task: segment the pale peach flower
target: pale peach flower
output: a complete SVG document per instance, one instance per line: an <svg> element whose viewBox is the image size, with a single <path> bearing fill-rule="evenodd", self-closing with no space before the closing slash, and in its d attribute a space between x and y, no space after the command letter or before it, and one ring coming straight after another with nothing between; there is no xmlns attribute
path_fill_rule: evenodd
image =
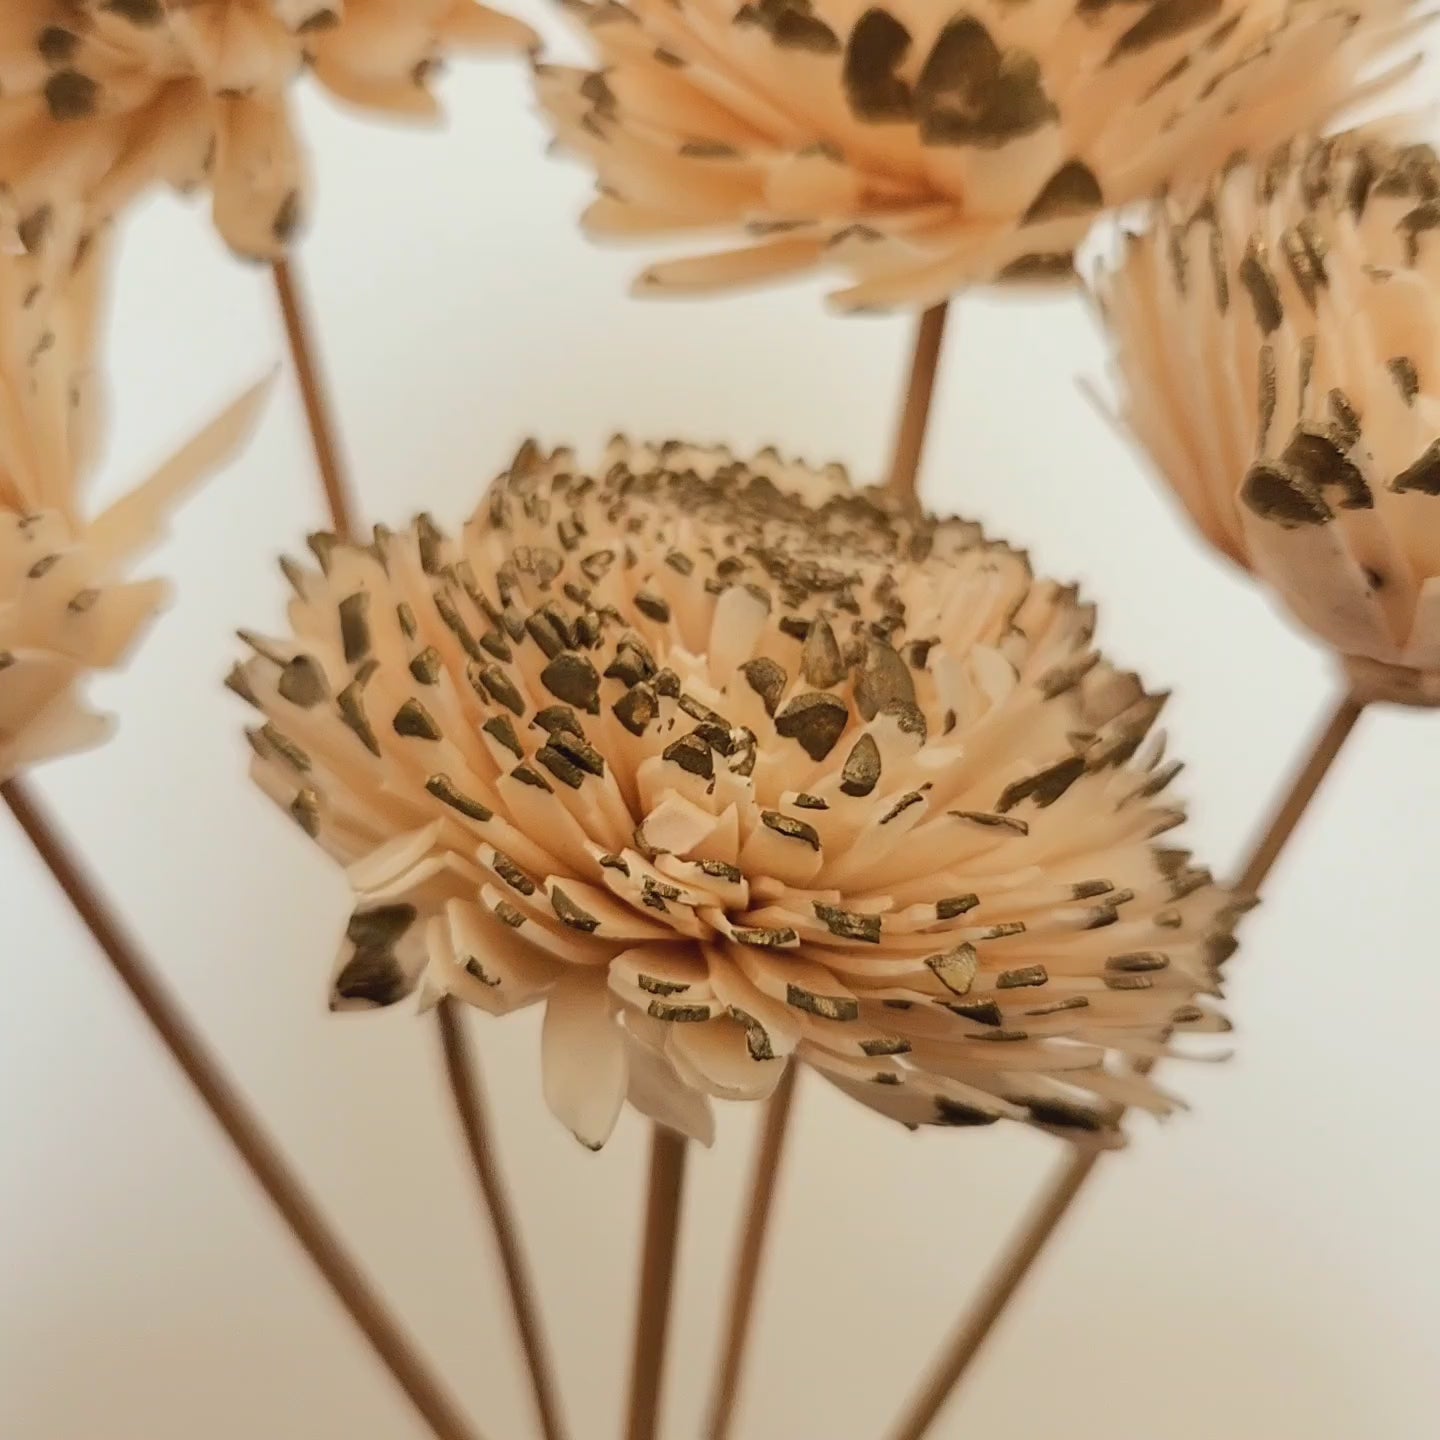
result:
<svg viewBox="0 0 1440 1440"><path fill-rule="evenodd" d="M1426 145L1395 145L1378 134L1360 132L1297 144L1231 170L1208 187L1174 195L1161 209L1152 230L1128 240L1121 264L1101 282L1129 424L1209 541L1272 588L1300 621L1347 660L1364 690L1390 699L1440 702L1440 161Z"/></svg>
<svg viewBox="0 0 1440 1440"><path fill-rule="evenodd" d="M8 779L32 763L96 744L110 732L110 719L88 711L79 692L89 672L119 666L169 592L164 581L127 579L134 557L162 536L166 514L203 474L221 464L238 445L258 407L260 392L251 392L131 493L90 519L80 490L91 466L96 420L94 348L108 249L104 232L88 234L86 219L73 208L53 214L43 260L0 252L0 779Z"/></svg>
<svg viewBox="0 0 1440 1440"><path fill-rule="evenodd" d="M1184 817L1162 794L1177 770L1150 731L1163 702L1102 660L1092 644L1093 612L1071 589L1033 578L1026 558L960 521L935 521L849 484L843 471L672 443L656 448L616 441L592 471L568 451L525 448L453 540L426 517L363 548L313 536L318 569L289 562L291 635L245 637L255 653L230 681L264 716L251 734L257 783L343 866L356 899L333 978L332 1005L340 1010L449 995L496 1014L544 1003L543 1088L555 1113L589 1146L604 1143L625 1101L680 1132L710 1138L709 1098L760 1099L797 1058L870 1107L907 1124L982 1124L1005 1117L1109 1138L1122 1103L1164 1111L1171 1102L1122 1063L1166 1052L1171 1031L1221 1028L1208 1003L1239 906L1180 850L1155 843Z"/></svg>
<svg viewBox="0 0 1440 1440"><path fill-rule="evenodd" d="M1073 253L1100 213L1147 199L1173 183L1204 178L1237 151L1268 145L1312 127L1394 78L1382 57L1417 25L1415 0L1025 0L975 0L963 7L905 0L573 0L599 56L596 69L543 66L537 91L564 147L594 165L599 193L585 224L595 237L676 242L684 256L647 268L638 283L642 293L705 291L834 267L854 278L836 299L843 308L932 305L973 282L1070 279Z"/></svg>
<svg viewBox="0 0 1440 1440"><path fill-rule="evenodd" d="M245 256L268 259L278 256L302 219L307 183L304 149L294 124L293 91L307 71L339 99L382 113L427 119L437 110L427 82L438 60L452 51L474 47L524 48L535 42L529 27L470 0L7 0L0 8L0 179L25 217L61 201L82 201L97 220L107 219L139 192L158 182L211 190L216 224L230 247Z"/></svg>

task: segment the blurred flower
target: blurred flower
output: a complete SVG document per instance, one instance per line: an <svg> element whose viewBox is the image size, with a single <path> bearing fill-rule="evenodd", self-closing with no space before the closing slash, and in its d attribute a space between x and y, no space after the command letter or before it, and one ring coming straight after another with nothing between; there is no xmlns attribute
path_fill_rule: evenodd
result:
<svg viewBox="0 0 1440 1440"><path fill-rule="evenodd" d="M1315 125L1386 79L1371 63L1413 27L1414 0L1213 0L1200 4L1175 1L977 0L965 9L903 0L862 8L845 0L718 0L715 4L573 0L602 58L599 70L541 66L537 90L563 144L594 164L600 195L585 216L592 236L741 240L737 247L657 265L640 277L641 291L707 291L835 265L859 282L836 297L844 308L931 305L972 282L1071 278L1074 251L1101 212L1147 198L1176 180L1204 178L1239 149L1270 144Z"/></svg>
<svg viewBox="0 0 1440 1440"><path fill-rule="evenodd" d="M1238 165L1210 187L1170 199L1150 233L1129 240L1123 264L1101 284L1131 426L1211 543L1274 588L1299 620L1346 658L1368 692L1430 703L1440 701L1440 227L1440 161L1427 146L1395 146L1376 134L1356 132L1335 139L1288 146L1252 164Z"/></svg>
<svg viewBox="0 0 1440 1440"><path fill-rule="evenodd" d="M133 492L91 521L83 519L78 489L92 454L96 420L92 350L108 247L104 233L83 239L84 217L73 207L54 214L43 265L31 256L0 254L0 779L7 779L32 763L99 743L110 731L110 721L85 709L76 689L91 670L117 667L168 593L163 580L129 581L122 578L136 554L160 537L165 514L187 489L231 452L247 429L261 398L258 389L246 396Z"/></svg>
<svg viewBox="0 0 1440 1440"><path fill-rule="evenodd" d="M797 1055L865 1104L909 1124L983 1124L1000 1117L1106 1133L1115 1101L1165 1109L1168 1101L1115 1062L1162 1053L1173 1028L1220 1028L1196 996L1212 993L1236 907L1183 852L1153 843L1184 816L1159 798L1177 770L1146 737L1163 702L1102 662L1091 643L1094 614L1070 589L1033 579L1026 559L960 521L935 521L849 486L843 472L673 443L654 449L617 440L592 473L566 451L523 450L456 541L425 518L362 549L313 536L319 571L286 561L293 638L244 637L256 653L230 679L266 721L251 734L257 783L344 866L357 900L336 969L331 1005L343 1009L452 995L495 1014L544 1001L543 1086L554 1112L588 1145L604 1143L626 1098L663 1124L709 1139L709 1097L762 1098Z"/></svg>
<svg viewBox="0 0 1440 1440"><path fill-rule="evenodd" d="M292 123L290 91L307 67L336 97L369 109L424 118L436 112L426 83L440 56L452 48L493 45L525 47L535 40L528 27L469 0L6 0L0 24L0 179L26 217L60 201L81 200L97 221L109 218L134 195L155 182L212 189L215 221L228 244L241 255L269 259L281 253L302 217L306 180L303 153Z"/></svg>

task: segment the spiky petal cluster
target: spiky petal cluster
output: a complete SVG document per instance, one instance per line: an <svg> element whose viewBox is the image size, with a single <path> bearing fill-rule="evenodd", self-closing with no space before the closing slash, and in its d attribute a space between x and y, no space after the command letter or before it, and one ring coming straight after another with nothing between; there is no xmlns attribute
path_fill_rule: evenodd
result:
<svg viewBox="0 0 1440 1440"><path fill-rule="evenodd" d="M1091 611L1068 589L1032 578L1026 559L961 522L936 522L851 489L843 473L673 443L654 449L617 441L593 473L566 451L524 450L456 540L425 519L360 549L317 536L318 571L288 562L293 638L246 637L256 652L231 682L266 718L252 734L257 782L345 867L357 900L333 983L337 1009L449 994L496 1014L544 1001L544 1087L554 1111L589 1145L604 1142L625 1099L683 1132L709 1135L708 1097L761 1098L796 1056L875 1109L911 1124L979 1124L1004 1116L1104 1132L1113 1102L1166 1103L1113 1062L1160 1052L1173 1028L1218 1026L1201 1004L1227 945L1232 901L1181 853L1152 843L1183 816L1157 798L1174 773L1153 742L1136 758L1161 704L1097 656Z"/></svg>
<svg viewBox="0 0 1440 1440"><path fill-rule="evenodd" d="M971 282L1071 277L1073 252L1101 211L1147 198L1178 179L1201 179L1239 150L1269 145L1321 122L1379 78L1371 63L1408 28L1414 0L1215 0L1202 4L1157 0L977 0L965 6L891 0L865 7L841 0L576 0L578 10L600 54L600 69L541 68L539 94L564 144L594 164L600 196L586 215L595 236L727 240L732 247L655 266L641 276L642 291L684 292L729 287L834 265L857 279L836 298L846 308L933 304Z"/></svg>
<svg viewBox="0 0 1440 1440"><path fill-rule="evenodd" d="M1207 189L1176 196L1162 208L1152 232L1129 241L1123 265L1103 285L1130 425L1211 543L1271 585L1297 618L1351 663L1362 683L1395 699L1440 702L1440 161L1427 146L1398 146L1357 131L1335 139L1283 148L1257 164L1238 166Z"/></svg>
<svg viewBox="0 0 1440 1440"><path fill-rule="evenodd" d="M95 519L86 521L78 490L90 462L95 421L93 349L107 248L103 234L84 241L85 219L73 208L55 215L44 259L0 253L0 779L8 779L30 764L98 743L109 733L109 721L85 709L77 690L89 671L118 666L168 592L164 581L124 579L130 561L161 534L165 514L185 490L237 445L258 403L258 392L247 396L141 486Z"/></svg>
<svg viewBox="0 0 1440 1440"><path fill-rule="evenodd" d="M0 11L0 177L24 219L60 201L82 200L97 220L109 217L139 191L157 182L212 189L216 224L231 248L244 255L271 259L280 252L301 218L306 181L304 156L291 119L291 89L306 67L338 98L374 110L422 118L435 112L426 79L442 54L468 46L524 47L535 40L528 27L469 0L6 0Z"/></svg>

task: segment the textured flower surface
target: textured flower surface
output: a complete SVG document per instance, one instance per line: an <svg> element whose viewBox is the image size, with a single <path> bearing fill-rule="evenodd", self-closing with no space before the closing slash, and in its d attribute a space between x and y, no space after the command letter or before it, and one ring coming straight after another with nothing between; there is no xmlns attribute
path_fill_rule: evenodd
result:
<svg viewBox="0 0 1440 1440"><path fill-rule="evenodd" d="M1372 63L1410 27L1414 0L1026 0L973 0L966 6L899 0L868 6L846 0L575 0L602 61L600 70L542 66L537 88L563 142L594 165L601 194L586 215L591 234L610 237L744 237L737 247L657 265L641 276L640 289L685 292L750 283L833 264L857 278L837 299L845 307L931 305L971 282L1071 277L1073 252L1101 211L1147 198L1177 179L1201 179L1239 149L1273 143L1316 125L1369 86L1385 82Z"/></svg>
<svg viewBox="0 0 1440 1440"><path fill-rule="evenodd" d="M287 562L294 639L245 637L255 652L230 681L266 718L252 734L257 782L345 867L358 902L341 949L331 1003L339 1009L451 994L495 1014L544 1000L543 1084L553 1110L590 1146L605 1141L625 1100L687 1134L709 1137L709 1097L761 1098L796 1055L869 1106L910 1124L979 1124L1004 1116L1105 1134L1116 1102L1168 1103L1117 1062L1162 1052L1172 1030L1221 1028L1204 1003L1229 942L1234 902L1180 851L1152 843L1183 816L1157 798L1176 772L1147 735L1162 703L1096 655L1092 613L1069 589L1034 580L1025 558L959 521L936 522L851 488L841 472L671 443L654 450L616 440L598 471L527 446L455 541L425 518L362 549L315 536L319 571Z"/></svg>
<svg viewBox="0 0 1440 1440"><path fill-rule="evenodd" d="M259 391L247 395L146 482L92 521L82 518L78 486L87 468L96 427L93 345L107 250L104 234L84 241L85 219L73 208L55 217L43 264L32 256L0 254L0 779L7 779L31 763L93 745L109 734L109 720L86 710L76 690L88 671L118 666L168 592L163 580L128 581L123 576L135 554L160 537L165 513L189 487L237 446L259 403Z"/></svg>
<svg viewBox="0 0 1440 1440"><path fill-rule="evenodd" d="M1440 161L1427 146L1395 147L1376 135L1356 132L1319 143L1297 143L1164 206L1152 231L1129 240L1123 265L1101 283L1130 425L1211 542L1273 587L1300 621L1352 662L1357 678L1396 699L1440 701Z"/></svg>
<svg viewBox="0 0 1440 1440"><path fill-rule="evenodd" d="M441 55L468 46L525 47L535 39L528 27L469 0L7 0L0 10L0 175L22 217L60 201L82 200L98 220L110 217L136 193L155 182L212 188L215 220L227 243L240 254L269 259L280 253L301 219L306 182L304 156L292 126L290 91L307 67L336 97L369 109L424 118L436 109L426 81Z"/></svg>

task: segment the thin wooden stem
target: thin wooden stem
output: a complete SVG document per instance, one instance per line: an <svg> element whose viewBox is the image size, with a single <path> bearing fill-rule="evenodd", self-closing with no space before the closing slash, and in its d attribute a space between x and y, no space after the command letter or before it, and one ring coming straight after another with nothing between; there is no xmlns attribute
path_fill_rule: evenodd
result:
<svg viewBox="0 0 1440 1440"><path fill-rule="evenodd" d="M506 1279L515 1322L530 1375L544 1440L566 1440L567 1435L535 1295L535 1288L520 1244L515 1214L499 1166L492 1151L479 1073L458 1004L447 997L438 1007L438 1026L446 1070L463 1135L490 1218Z"/></svg>
<svg viewBox="0 0 1440 1440"><path fill-rule="evenodd" d="M934 1368L891 1435L891 1440L921 1440L955 1391L1010 1302L1089 1179L1104 1150L1079 1147L1061 1166L984 1286L974 1306L945 1345ZM1348 693L1338 704L1321 731L1243 869L1236 887L1241 894L1254 895L1268 876L1351 735L1365 705ZM1149 1058L1136 1065L1138 1074L1149 1074L1156 1062Z"/></svg>
<svg viewBox="0 0 1440 1440"><path fill-rule="evenodd" d="M439 1440L479 1440L478 1432L461 1415L454 1401L426 1366L332 1230L275 1145L161 979L151 969L24 781L13 779L0 786L0 795L156 1034L280 1216L380 1360Z"/></svg>
<svg viewBox="0 0 1440 1440"><path fill-rule="evenodd" d="M1091 1173L1101 1151L1093 1148L1077 1152L1061 1169L998 1264L968 1315L947 1343L942 1356L892 1436L892 1440L919 1440L928 1430L951 1395Z"/></svg>
<svg viewBox="0 0 1440 1440"><path fill-rule="evenodd" d="M682 1194L688 1146L686 1139L657 1124L652 1135L650 1174L631 1379L627 1440L655 1440L658 1429L660 1399L671 1306Z"/></svg>
<svg viewBox="0 0 1440 1440"><path fill-rule="evenodd" d="M438 1033L457 1116L497 1244L545 1440L566 1440L566 1431L531 1280L519 1240L518 1225L490 1142L488 1121L478 1074L458 1010L447 998L437 1009ZM292 263L283 259L273 263L273 277L324 493L335 533L344 539L357 540L359 520L351 486L341 461L339 443L307 308Z"/></svg>
<svg viewBox="0 0 1440 1440"><path fill-rule="evenodd" d="M949 309L948 301L924 311L918 323L903 412L897 435L888 484L894 494L906 500L917 497L919 472L925 444Z"/></svg>
<svg viewBox="0 0 1440 1440"><path fill-rule="evenodd" d="M1257 895L1351 735L1365 708L1365 702L1348 693L1339 703L1318 736L1273 818L1242 871L1236 887L1242 894Z"/></svg>
<svg viewBox="0 0 1440 1440"><path fill-rule="evenodd" d="M281 258L271 265L274 283L333 529L340 538L357 539L357 511L340 457L338 439L301 288L290 261Z"/></svg>
<svg viewBox="0 0 1440 1440"><path fill-rule="evenodd" d="M750 1206L741 1243L730 1302L727 1335L704 1434L711 1440L728 1440L731 1431L760 1272L783 1152L790 1120L798 1065L790 1063L769 1103L755 1162Z"/></svg>

